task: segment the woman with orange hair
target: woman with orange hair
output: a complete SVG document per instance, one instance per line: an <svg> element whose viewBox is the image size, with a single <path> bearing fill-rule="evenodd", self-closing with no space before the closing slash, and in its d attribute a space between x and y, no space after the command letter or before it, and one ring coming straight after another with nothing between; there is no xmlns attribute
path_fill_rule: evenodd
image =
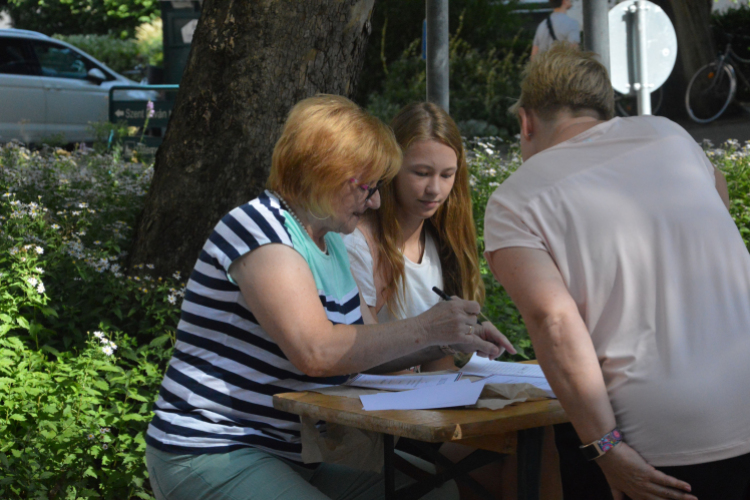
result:
<svg viewBox="0 0 750 500"><path fill-rule="evenodd" d="M237 498L374 500L383 496L382 476L337 465L301 463L300 417L272 408L272 397L275 393L310 390L343 383L349 374L365 371L392 371L442 357L440 346L447 345L464 352L483 351L487 355L500 354L493 332L476 326L477 302L458 300L435 306L417 318L386 325L374 325L368 308L361 308L360 294L349 269L348 255L339 233L351 233L364 213L379 206L378 180L393 178L401 162L401 152L389 128L344 97L322 95L300 101L291 111L273 153L271 172L265 193L225 215L205 243L188 282L174 350L146 436L148 473L156 499L220 500ZM431 499L455 498L455 485L448 484L428 494ZM395 479L404 485L410 480L402 474Z"/></svg>
<svg viewBox="0 0 750 500"><path fill-rule="evenodd" d="M426 311L441 300L431 289L437 286L449 295L482 303L484 299L484 287L479 271L477 242L472 210L467 164L460 133L455 123L445 111L435 104L424 102L412 104L402 109L392 121L391 126L404 156L400 170L394 179L380 187L381 206L378 211L369 212L358 225L356 230L345 238L353 273L365 302L380 323L413 317ZM452 349L445 349L446 356L441 360L423 363L424 371L453 367ZM514 347L488 322L481 326L492 331L502 339L501 346L515 353Z"/></svg>

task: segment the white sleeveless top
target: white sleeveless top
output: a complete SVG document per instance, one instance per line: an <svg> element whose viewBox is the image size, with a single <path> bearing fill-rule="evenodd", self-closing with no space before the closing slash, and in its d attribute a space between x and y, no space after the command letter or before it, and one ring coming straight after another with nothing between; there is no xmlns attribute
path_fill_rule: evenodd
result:
<svg viewBox="0 0 750 500"><path fill-rule="evenodd" d="M414 263L404 256L405 272L405 297L401 297L401 308L392 315L387 306L383 306L377 315L378 322L383 323L416 316L431 308L440 300L439 296L433 292L432 288L436 286L442 289L444 284L441 265L437 248L434 240L427 230L425 236L425 247L421 263ZM374 268L372 255L364 234L357 228L352 234L343 237L349 255L351 271L368 306L375 307L377 298L374 282Z"/></svg>

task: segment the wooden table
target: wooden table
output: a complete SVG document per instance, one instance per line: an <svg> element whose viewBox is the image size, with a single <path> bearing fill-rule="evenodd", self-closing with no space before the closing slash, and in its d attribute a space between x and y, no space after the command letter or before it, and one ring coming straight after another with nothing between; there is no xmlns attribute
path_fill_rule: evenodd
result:
<svg viewBox="0 0 750 500"><path fill-rule="evenodd" d="M385 459L386 499L395 498L393 464L393 435L427 443L453 442L504 454L517 452L519 465L518 470L519 499L537 499L539 494L539 475L541 456L542 427L567 422L568 418L557 400L548 399L521 403L499 410L467 409L364 411L359 399L325 395L309 392L276 394L273 398L273 404L276 409L311 418L385 434ZM417 487L407 491L399 490L400 498L417 498L424 488ZM456 475L468 472L464 464ZM478 467L488 462L480 460Z"/></svg>

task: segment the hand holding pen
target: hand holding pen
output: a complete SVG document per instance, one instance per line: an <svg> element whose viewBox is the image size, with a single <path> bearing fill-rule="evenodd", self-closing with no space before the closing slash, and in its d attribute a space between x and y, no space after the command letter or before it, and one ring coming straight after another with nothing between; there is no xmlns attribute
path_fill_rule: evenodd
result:
<svg viewBox="0 0 750 500"><path fill-rule="evenodd" d="M516 354L516 350L506 337L497 329L481 311L477 314L485 320L484 324L477 319L477 323L481 327L476 329L469 329L473 334L488 342L492 343L500 348L500 352L497 357L499 357L505 349L512 354ZM432 290L445 301L449 301L453 299L438 287L433 287Z"/></svg>

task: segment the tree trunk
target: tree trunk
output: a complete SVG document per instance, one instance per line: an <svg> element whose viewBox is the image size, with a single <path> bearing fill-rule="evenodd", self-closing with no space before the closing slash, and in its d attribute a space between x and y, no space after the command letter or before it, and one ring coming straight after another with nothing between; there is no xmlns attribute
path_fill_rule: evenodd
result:
<svg viewBox="0 0 750 500"><path fill-rule="evenodd" d="M713 38L710 27L711 5L711 0L651 0L664 9L675 27L678 45L678 55L674 70L664 85L664 102L660 114L674 118L688 118L685 109L684 98L687 85L694 73L702 66L715 58L715 51Z"/></svg>
<svg viewBox="0 0 750 500"><path fill-rule="evenodd" d="M150 263L161 276L177 271L189 273L210 231L225 213L257 196L263 189L270 168L272 151L288 111L296 102L319 93L351 96L362 65L374 0L205 0L189 58L165 139L157 154L153 180L137 225L130 261L131 265Z"/></svg>

